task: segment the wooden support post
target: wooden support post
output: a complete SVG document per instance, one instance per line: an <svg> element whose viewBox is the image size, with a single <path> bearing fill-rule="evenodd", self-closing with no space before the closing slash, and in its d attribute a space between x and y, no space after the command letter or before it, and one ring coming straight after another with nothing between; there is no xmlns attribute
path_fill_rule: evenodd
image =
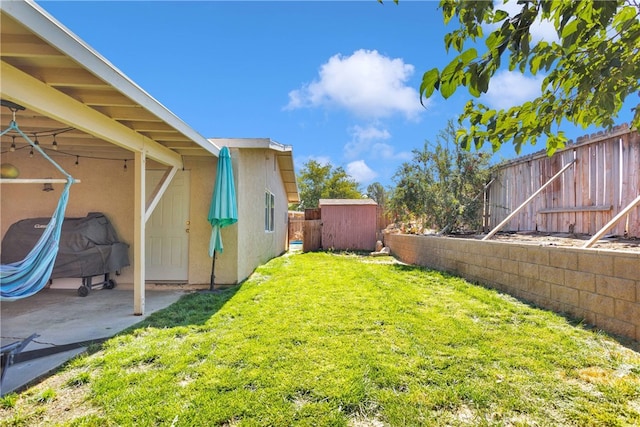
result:
<svg viewBox="0 0 640 427"><path fill-rule="evenodd" d="M144 315L145 309L145 210L146 206L145 187L146 163L146 156L144 152L135 151L134 208L134 273L134 315Z"/></svg>
<svg viewBox="0 0 640 427"><path fill-rule="evenodd" d="M586 243L581 248L590 248L609 230L623 217L632 209L637 205L640 204L640 195L635 199L621 211L613 218L603 227Z"/></svg>
<svg viewBox="0 0 640 427"><path fill-rule="evenodd" d="M571 166L578 160L574 159L567 164L557 173L548 181L537 190L532 195L513 211L499 224L489 233L481 240L487 240L496 234L503 227L521 210L529 203L549 185L555 180L559 177Z"/></svg>

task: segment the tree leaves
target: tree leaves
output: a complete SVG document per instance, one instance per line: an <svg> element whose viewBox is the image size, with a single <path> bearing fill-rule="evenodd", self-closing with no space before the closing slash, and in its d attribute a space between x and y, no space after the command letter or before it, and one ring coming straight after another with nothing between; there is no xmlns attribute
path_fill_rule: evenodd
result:
<svg viewBox="0 0 640 427"><path fill-rule="evenodd" d="M424 73L421 85L420 86L420 92L425 96L423 97L429 98L433 94L434 90L439 89L439 72L437 68L434 68Z"/></svg>
<svg viewBox="0 0 640 427"><path fill-rule="evenodd" d="M354 179L350 177L342 167L333 168L332 164L321 164L314 160L309 160L300 171L297 177L302 205L305 208L314 208L318 206L319 199L324 198L362 198L358 184Z"/></svg>
<svg viewBox="0 0 640 427"><path fill-rule="evenodd" d="M446 67L440 73L437 68L429 70L423 75L423 79L420 86L421 98L422 103L422 97L429 98L435 90L439 90L441 94L445 99L450 97L456 90L466 77L464 70L478 55L474 47L463 52L459 55ZM465 80L464 85L468 84Z"/></svg>
<svg viewBox="0 0 640 427"><path fill-rule="evenodd" d="M441 70L431 69L424 74L420 88L421 102L438 91L445 99L451 97L460 86L465 86L471 96L477 97L488 91L490 80L500 67L504 56L508 61L509 69L531 74L548 73L542 82L540 96L522 105L505 110L493 111L480 104L468 103L459 122L470 126L455 135L456 142L468 149L472 146L480 147L489 142L496 151L502 144L510 141L518 151L526 143L534 144L542 136L547 137L547 149L550 154L566 142L564 134L557 129L564 121L586 127L590 125L611 126L628 96L640 92L640 10L629 0L578 0L569 2L552 0L534 0L519 2L520 10L510 15L504 10L494 9L491 1L442 0L440 4L445 22L458 18L459 26L445 36L445 48L452 48L461 53ZM539 17L552 21L560 41L543 40L531 45L531 28ZM486 49L480 56L475 49L464 50L465 43L483 37L482 25L503 23L484 38ZM636 107L631 125L640 128L640 108Z"/></svg>

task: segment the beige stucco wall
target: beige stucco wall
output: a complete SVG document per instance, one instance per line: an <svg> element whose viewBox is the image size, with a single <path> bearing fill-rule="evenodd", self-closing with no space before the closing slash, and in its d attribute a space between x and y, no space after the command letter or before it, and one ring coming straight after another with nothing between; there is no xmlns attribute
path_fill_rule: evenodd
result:
<svg viewBox="0 0 640 427"><path fill-rule="evenodd" d="M188 283L192 285L209 285L211 277L212 259L208 254L209 242L211 234L211 226L207 219L216 175L218 159L213 157L185 157L184 162L185 169L191 171L190 196L190 225L189 248L189 276ZM222 229L222 238L224 249L222 253L216 255L215 276L215 284L233 284L237 282L237 261L235 257L237 250L237 226L233 225ZM234 176L238 176L237 169L234 163Z"/></svg>
<svg viewBox="0 0 640 427"><path fill-rule="evenodd" d="M108 217L116 229L120 240L130 245L130 261L133 266L134 219L133 215L134 203L134 162L128 162L126 172L124 168L124 162L79 158L79 165L75 166L76 157L66 157L56 156L55 160L75 178L82 182L72 186L65 217L83 217L89 212L102 212ZM217 158L212 157L185 158L185 169L191 172L189 259L189 284L209 284L211 272L211 259L208 255L208 247L211 230L207 217L216 172ZM1 185L0 192L1 203L0 222L3 237L11 224L21 219L35 217L47 217L51 215L57 204L63 184L53 184L55 191L42 192L43 185L17 184ZM22 178L63 177L47 161L36 156L29 158L26 151L3 154L2 162L10 162L18 167ZM132 266L124 268L116 279L119 284L133 284ZM224 229L223 236L228 243L235 238ZM148 160L150 170L161 167ZM224 264L220 262L216 269L217 273L224 268ZM228 270L235 271L235 265L231 265ZM11 203L11 200L20 200L20 203Z"/></svg>
<svg viewBox="0 0 640 427"><path fill-rule="evenodd" d="M238 205L238 223L222 229L223 252L216 255L215 268L215 285L230 285L239 283L248 277L256 267L286 251L287 215L288 206L284 187L274 153L268 149L243 149L230 149L232 160ZM217 167L217 158L209 157L184 158L184 167L191 172L189 260L189 273L188 284L193 285L209 285L211 277L212 259L208 254L209 239L211 234L211 227L207 218ZM275 232L264 232L264 194L267 189L274 193L276 201L275 222Z"/></svg>
<svg viewBox="0 0 640 427"><path fill-rule="evenodd" d="M274 153L268 149L243 149L231 149L238 202L239 220L237 224L224 228L222 232L224 251L216 256L215 283L222 285L236 284L247 278L257 266L286 251L287 215L287 199ZM80 158L79 165L75 166L75 157L55 156L61 166L82 182L72 187L65 217L83 217L89 212L102 212L111 220L121 241L130 244L130 259L133 266L134 218L134 163L129 161L125 172L124 162ZM213 260L207 254L211 229L207 218L217 167L217 158L212 157L184 157L184 169L190 171L190 222L188 283L192 285L209 285ZM3 237L11 223L26 218L51 216L59 199L62 184L54 184L55 192L42 192L42 185L13 184L0 186L0 225ZM9 162L19 167L22 178L62 177L47 161L36 156L29 158L27 150L3 154L2 162ZM264 199L265 189L273 192L276 200L275 232L264 232ZM121 284L133 284L132 266L124 268L116 280ZM147 167L152 169L160 167L149 160ZM10 202L19 199L19 204Z"/></svg>
<svg viewBox="0 0 640 427"><path fill-rule="evenodd" d="M231 149L231 156L236 159L240 173L236 175L239 219L237 226L238 232L238 246L237 251L238 266L237 273L239 282L246 279L254 270L258 266L272 258L281 254L286 250L286 240L288 221L288 205L284 186L274 151L267 149ZM267 189L275 195L274 232L265 232L265 193Z"/></svg>
<svg viewBox="0 0 640 427"><path fill-rule="evenodd" d="M495 288L543 307L575 317L606 331L640 341L640 253L631 252L530 245L467 239L394 234L385 234L384 240L394 256L404 262L450 272Z"/></svg>

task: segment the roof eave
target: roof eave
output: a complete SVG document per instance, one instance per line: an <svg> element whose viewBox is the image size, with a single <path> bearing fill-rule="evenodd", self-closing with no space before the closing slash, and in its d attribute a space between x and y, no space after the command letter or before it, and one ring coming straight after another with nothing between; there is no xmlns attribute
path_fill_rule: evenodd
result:
<svg viewBox="0 0 640 427"><path fill-rule="evenodd" d="M300 202L299 192L293 159L293 149L291 145L287 145L281 144L268 138L210 138L211 143L218 145L219 147L226 146L230 148L247 149L269 149L275 151L278 161L280 169L280 174L282 178L287 196L288 203L296 203Z"/></svg>
<svg viewBox="0 0 640 427"><path fill-rule="evenodd" d="M218 156L220 148L199 134L125 75L106 59L76 36L32 0L19 1L3 2L3 11L28 27L37 35L68 56L120 92L162 120L214 156Z"/></svg>

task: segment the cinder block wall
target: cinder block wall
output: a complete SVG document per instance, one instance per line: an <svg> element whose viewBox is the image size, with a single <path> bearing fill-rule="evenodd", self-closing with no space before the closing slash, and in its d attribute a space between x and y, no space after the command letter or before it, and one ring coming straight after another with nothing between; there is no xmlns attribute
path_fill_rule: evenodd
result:
<svg viewBox="0 0 640 427"><path fill-rule="evenodd" d="M403 262L449 272L475 282L481 283L553 311L568 314L608 332L640 341L640 254L636 253L605 250L530 245L478 240L385 233L384 240L394 256Z"/></svg>

